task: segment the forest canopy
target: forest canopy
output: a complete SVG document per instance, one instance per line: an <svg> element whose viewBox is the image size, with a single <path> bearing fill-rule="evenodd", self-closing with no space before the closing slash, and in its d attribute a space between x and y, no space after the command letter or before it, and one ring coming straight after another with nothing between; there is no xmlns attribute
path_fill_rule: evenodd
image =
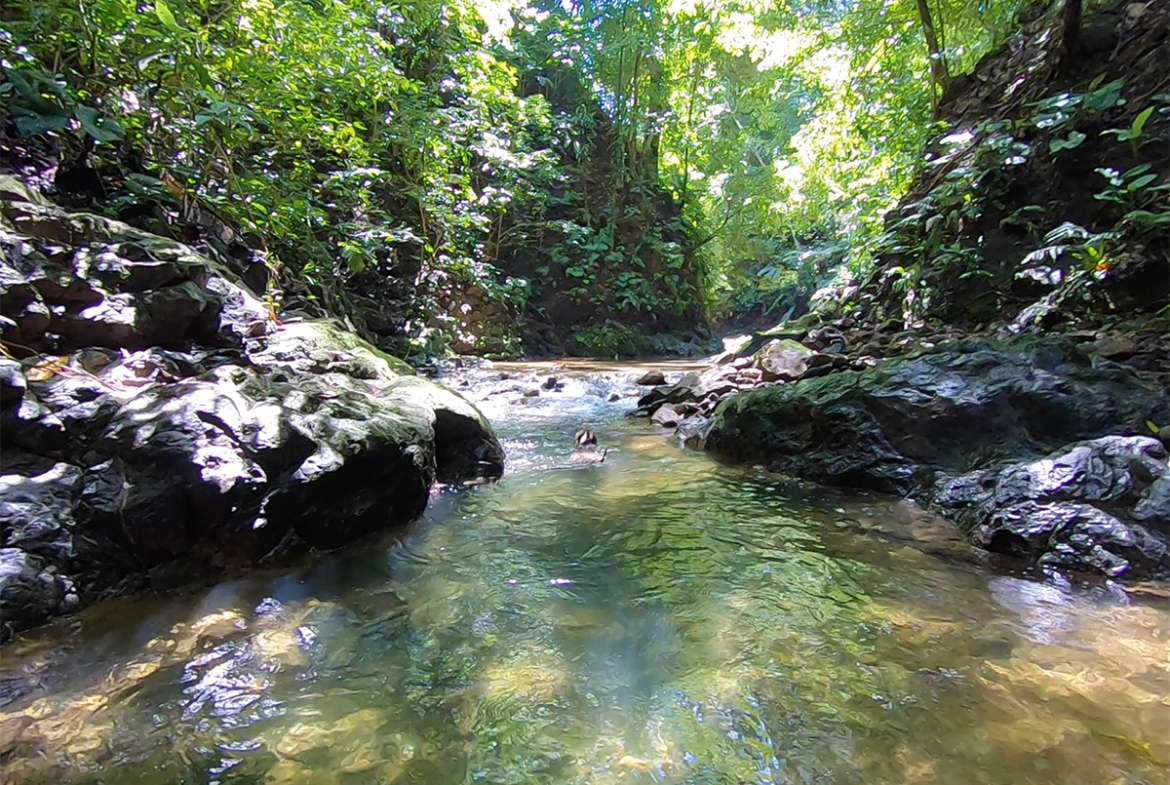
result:
<svg viewBox="0 0 1170 785"><path fill-rule="evenodd" d="M721 2L695 0L369 3L353 0L15 0L3 15L4 104L25 165L52 154L57 188L72 199L155 231L203 242L222 241L274 305L349 318L392 350L518 352L537 326L580 351L609 354L638 333L675 329L738 312L789 316L831 278L864 271L887 212L904 193L922 162L924 141L936 130L931 114L953 75L964 72L1008 34L1023 3L944 0Z"/></svg>

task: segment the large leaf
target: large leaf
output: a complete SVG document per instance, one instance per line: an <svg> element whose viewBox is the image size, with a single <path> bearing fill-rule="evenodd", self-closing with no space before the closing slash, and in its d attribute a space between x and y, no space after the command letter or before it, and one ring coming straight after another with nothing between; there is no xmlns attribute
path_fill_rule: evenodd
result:
<svg viewBox="0 0 1170 785"><path fill-rule="evenodd" d="M54 114L65 106L67 100L63 88L47 72L30 69L11 69L5 68L4 72L21 98L21 103L39 114Z"/></svg>
<svg viewBox="0 0 1170 785"><path fill-rule="evenodd" d="M40 134L65 128L71 118L71 114L67 113L41 114L28 110L22 107L13 107L13 121L18 133L25 136Z"/></svg>
<svg viewBox="0 0 1170 785"><path fill-rule="evenodd" d="M1086 138L1086 134L1076 131L1071 131L1066 139L1052 139L1049 143L1049 150L1054 153L1064 150L1077 148Z"/></svg>
<svg viewBox="0 0 1170 785"><path fill-rule="evenodd" d="M74 114L85 131L100 142L110 142L119 140L123 138L124 132L117 122L100 114L96 108L81 106L75 109Z"/></svg>
<svg viewBox="0 0 1170 785"><path fill-rule="evenodd" d="M1143 132L1146 123L1154 111L1154 107L1150 106L1139 114L1134 120L1131 126L1130 133L1131 138L1137 138L1141 136Z"/></svg>

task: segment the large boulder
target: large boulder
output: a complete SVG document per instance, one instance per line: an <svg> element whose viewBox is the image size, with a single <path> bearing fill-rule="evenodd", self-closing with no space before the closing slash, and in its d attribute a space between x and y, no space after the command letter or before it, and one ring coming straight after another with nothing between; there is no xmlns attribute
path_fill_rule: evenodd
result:
<svg viewBox="0 0 1170 785"><path fill-rule="evenodd" d="M1076 444L1040 459L1013 462L939 481L933 492L934 501L969 531L974 542L983 548L1065 568L1116 576L1131 572L1165 577L1170 569L1170 473L1165 446L1150 437L1107 437Z"/></svg>
<svg viewBox="0 0 1170 785"><path fill-rule="evenodd" d="M1167 391L1142 380L1130 369L1087 356L1062 339L1048 338L993 344L977 342L962 343L887 362L867 371L844 371L783 386L760 389L733 396L717 409L705 441L707 451L725 460L766 464L773 469L829 484L858 487L906 495L930 486L937 470L959 475L996 460L1043 455L1071 442L1109 435L1141 432L1145 419L1162 420L1167 409Z"/></svg>
<svg viewBox="0 0 1170 785"><path fill-rule="evenodd" d="M488 422L470 403L330 321L279 322L224 266L182 245L97 216L66 213L5 186L0 177L0 292L6 343L24 353L0 362L0 428L5 450L0 486L0 604L6 630L24 628L105 593L135 586L171 586L235 566L288 557L311 548L335 548L371 533L402 526L423 512L433 482L459 483L500 476L505 456Z"/></svg>

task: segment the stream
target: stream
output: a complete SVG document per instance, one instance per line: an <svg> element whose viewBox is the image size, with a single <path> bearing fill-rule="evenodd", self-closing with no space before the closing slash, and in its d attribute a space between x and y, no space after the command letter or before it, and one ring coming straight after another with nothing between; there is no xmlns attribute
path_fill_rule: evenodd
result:
<svg viewBox="0 0 1170 785"><path fill-rule="evenodd" d="M425 516L400 535L363 543L290 569L259 571L198 590L109 601L19 638L0 652L0 782L16 784L231 784L688 783L927 783L1146 784L1165 783L1170 756L1170 614L1163 600L1104 584L1081 586L991 563L947 523L896 499L813 487L754 469L726 467L685 449L645 420L627 420L644 366L614 363L503 364L449 379L491 418L508 453L507 473L497 484L436 490ZM601 465L572 463L573 433L587 424L610 451ZM523 398L553 372L565 388ZM688 365L656 364L674 378Z"/></svg>

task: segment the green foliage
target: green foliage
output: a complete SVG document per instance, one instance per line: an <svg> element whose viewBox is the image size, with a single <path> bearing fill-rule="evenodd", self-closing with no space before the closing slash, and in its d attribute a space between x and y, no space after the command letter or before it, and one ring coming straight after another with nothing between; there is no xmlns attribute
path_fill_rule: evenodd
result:
<svg viewBox="0 0 1170 785"><path fill-rule="evenodd" d="M1062 92L1029 105L1027 120L989 122L945 138L941 152L923 161L924 142L936 133L929 57L915 2L766 4L755 0L534 0L529 3L417 0L387 7L346 0L156 0L152 2L16 0L4 9L4 95L16 133L82 142L89 166L118 173L99 207L165 228L210 215L250 239L275 273L271 299L356 319L370 311L395 311L405 325L405 352L520 352L519 318L548 319L607 357L637 343L619 325L641 332L686 326L707 315L796 316L828 281L866 273L874 255L905 255L899 287L929 280L931 270L984 278L978 245L963 237L1038 152L1068 156L1105 136L1139 147L1149 141L1168 100L1160 95L1122 127L1099 130L1126 105L1123 80L1098 77L1082 92ZM941 0L931 12L949 74L962 74L1012 29L1023 0L990 5L974 0ZM1097 196L1125 210L1118 219L1135 232L1165 226L1164 194L1147 173L1125 173ZM1001 223L1039 236L1047 222L1041 205L1009 211ZM896 216L888 216L925 166L933 182Z"/></svg>
<svg viewBox="0 0 1170 785"><path fill-rule="evenodd" d="M29 135L66 129L74 122L82 131L100 142L111 142L123 138L123 130L118 123L95 108L81 104L67 84L60 83L54 76L37 67L20 67L6 66L4 71L8 81L2 92L11 95L11 112L14 125L19 133Z"/></svg>
<svg viewBox="0 0 1170 785"><path fill-rule="evenodd" d="M202 208L259 239L289 296L340 314L354 309L353 295L374 272L383 277L400 268L415 269L412 303L416 333L431 326L469 284L482 284L490 299L512 306L527 290L492 264L525 236L514 228L520 215L539 222L557 161L539 139L550 129L551 117L543 98L517 96L515 69L499 56L474 5L421 2L385 8L338 0L317 4L247 0L211 5L198 0L158 0L148 7L122 0L83 4L20 0L5 21L20 62L5 62L16 130L25 134L68 132L73 126L95 138L94 168L120 164L129 153L142 160L141 170L127 173L125 189L112 195L108 208L159 203L172 220L186 220Z"/></svg>
<svg viewBox="0 0 1170 785"><path fill-rule="evenodd" d="M608 357L633 356L644 352L647 348L647 343L644 337L631 326L607 318L603 324L591 326L574 335L569 348L582 355Z"/></svg>
<svg viewBox="0 0 1170 785"><path fill-rule="evenodd" d="M1118 141L1134 143L1135 149L1144 136L1145 125L1153 114L1155 107L1150 106L1138 114L1133 120L1131 124L1128 128L1118 129L1107 129L1101 132L1102 135L1115 135Z"/></svg>

